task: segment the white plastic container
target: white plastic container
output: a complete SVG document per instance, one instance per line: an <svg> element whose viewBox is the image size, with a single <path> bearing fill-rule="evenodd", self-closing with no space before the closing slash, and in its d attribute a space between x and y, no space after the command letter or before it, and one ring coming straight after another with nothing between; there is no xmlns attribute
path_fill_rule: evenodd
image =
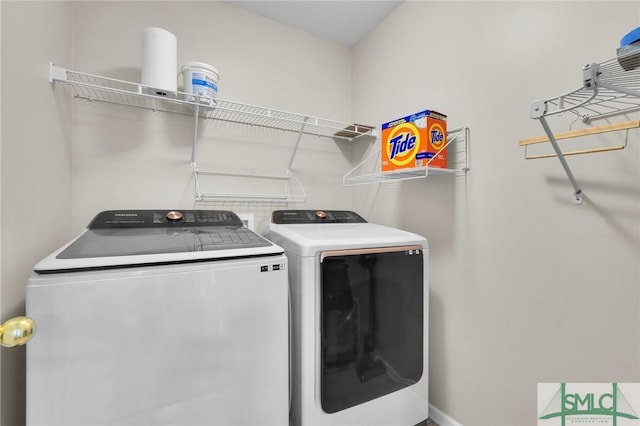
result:
<svg viewBox="0 0 640 426"><path fill-rule="evenodd" d="M189 93L210 99L211 103L215 104L215 99L217 98L218 90L219 73L214 67L208 64L199 62L186 62L181 68L180 72L183 77L184 92Z"/></svg>

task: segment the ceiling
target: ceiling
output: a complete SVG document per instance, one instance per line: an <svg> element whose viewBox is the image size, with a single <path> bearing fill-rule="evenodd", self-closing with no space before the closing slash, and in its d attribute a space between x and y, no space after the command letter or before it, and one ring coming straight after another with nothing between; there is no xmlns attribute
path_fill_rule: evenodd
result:
<svg viewBox="0 0 640 426"><path fill-rule="evenodd" d="M352 47L401 4L403 0L325 0L285 1L271 0L261 1L227 0L228 3L254 13L278 22L321 37L348 47Z"/></svg>

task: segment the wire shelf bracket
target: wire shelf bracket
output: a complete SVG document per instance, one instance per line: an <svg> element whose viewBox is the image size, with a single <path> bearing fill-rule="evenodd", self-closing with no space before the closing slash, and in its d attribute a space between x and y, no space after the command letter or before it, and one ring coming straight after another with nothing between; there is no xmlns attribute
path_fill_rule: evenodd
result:
<svg viewBox="0 0 640 426"><path fill-rule="evenodd" d="M572 113L585 123L595 120L621 115L640 110L640 53L629 52L628 54L600 63L594 63L586 64L582 70L582 86L567 93L546 99L536 100L530 104L530 119L537 119L540 123L574 190L574 200L576 204L583 204L583 192L576 180L565 158L566 153L561 150L548 122L548 117L565 113ZM592 152L600 152L598 149Z"/></svg>

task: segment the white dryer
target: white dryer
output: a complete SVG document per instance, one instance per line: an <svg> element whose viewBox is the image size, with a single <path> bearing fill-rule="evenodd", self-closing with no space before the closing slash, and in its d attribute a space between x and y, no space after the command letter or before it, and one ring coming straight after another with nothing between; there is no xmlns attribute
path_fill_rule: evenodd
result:
<svg viewBox="0 0 640 426"><path fill-rule="evenodd" d="M426 423L428 416L428 243L424 237L397 229L369 223L352 211L280 210L273 212L267 238L284 248L289 261L289 275L292 303L292 404L290 424L306 426L334 425L349 426L410 426Z"/></svg>
<svg viewBox="0 0 640 426"><path fill-rule="evenodd" d="M206 210L172 211L102 211L90 224L86 232L39 263L26 288L26 313L36 322L37 331L27 347L27 426L82 425L283 425L288 423L289 401L289 378L287 261L282 249L244 227L242 222L233 212Z"/></svg>

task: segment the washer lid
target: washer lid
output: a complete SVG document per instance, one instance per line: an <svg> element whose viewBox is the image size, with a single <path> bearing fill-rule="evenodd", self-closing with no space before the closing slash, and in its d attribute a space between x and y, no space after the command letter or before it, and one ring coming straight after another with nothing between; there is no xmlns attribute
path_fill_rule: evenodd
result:
<svg viewBox="0 0 640 426"><path fill-rule="evenodd" d="M85 269L166 263L172 263L278 254L283 250L246 228L237 215L229 211L204 210L168 211L144 210L112 210L99 213L91 222L83 234L36 265L35 271L41 273Z"/></svg>

